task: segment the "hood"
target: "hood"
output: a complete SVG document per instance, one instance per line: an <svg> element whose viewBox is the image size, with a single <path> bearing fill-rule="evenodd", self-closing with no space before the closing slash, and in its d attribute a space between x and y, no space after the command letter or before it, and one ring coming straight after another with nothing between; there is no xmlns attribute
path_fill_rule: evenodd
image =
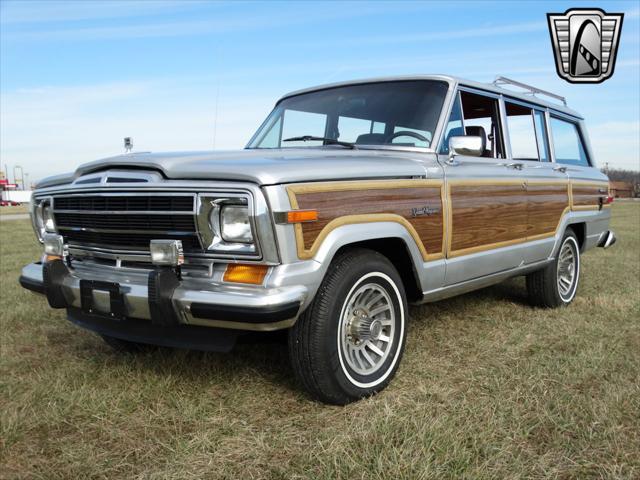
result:
<svg viewBox="0 0 640 480"><path fill-rule="evenodd" d="M388 178L425 176L425 160L436 160L433 153L384 150L344 150L339 147L311 148L266 150L262 149L233 151L156 153L133 153L103 159L81 165L74 173L46 178L37 185L41 188L68 183L83 175L111 168L145 168L157 170L170 179L247 181L261 185L339 179Z"/></svg>

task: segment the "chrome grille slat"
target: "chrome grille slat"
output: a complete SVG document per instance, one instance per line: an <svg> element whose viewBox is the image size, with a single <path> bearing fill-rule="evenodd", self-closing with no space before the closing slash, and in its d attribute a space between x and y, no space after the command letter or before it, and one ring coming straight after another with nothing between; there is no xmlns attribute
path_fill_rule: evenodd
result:
<svg viewBox="0 0 640 480"><path fill-rule="evenodd" d="M74 245L100 247L110 247L115 249L132 250L147 252L149 251L149 244L151 240L161 238L181 240L185 251L197 252L201 251L199 239L196 235L172 235L166 233L162 235L154 234L113 233L84 231L63 231L62 235L69 244Z"/></svg>
<svg viewBox="0 0 640 480"><path fill-rule="evenodd" d="M58 230L70 232L90 232L99 233L140 234L151 234L161 236L155 238L160 238L164 235L176 236L177 237L193 235L193 232L183 231L159 230L147 230L125 229L109 228L75 227L59 226Z"/></svg>
<svg viewBox="0 0 640 480"><path fill-rule="evenodd" d="M171 211L115 211L89 210L75 210L59 209L55 209L53 213L68 213L72 214L75 213L88 214L111 215L132 215L136 214L141 215L193 215L194 212L190 211L179 211L175 212Z"/></svg>
<svg viewBox="0 0 640 480"><path fill-rule="evenodd" d="M58 196L54 197L54 209L61 210L117 211L140 211L145 212L158 211L181 212L194 212L195 197L190 195L150 195L146 194L132 195L80 195Z"/></svg>
<svg viewBox="0 0 640 480"><path fill-rule="evenodd" d="M74 213L54 212L56 220L56 224L63 228L98 228L129 230L151 230L160 231L167 230L172 231L191 232L195 232L195 225L193 216L154 215L129 214L114 216L102 214L92 214Z"/></svg>
<svg viewBox="0 0 640 480"><path fill-rule="evenodd" d="M53 213L57 228L68 244L77 246L148 252L151 239L177 239L182 240L185 252L198 253L203 252L196 224L196 194L159 193L141 192L109 192L53 196Z"/></svg>

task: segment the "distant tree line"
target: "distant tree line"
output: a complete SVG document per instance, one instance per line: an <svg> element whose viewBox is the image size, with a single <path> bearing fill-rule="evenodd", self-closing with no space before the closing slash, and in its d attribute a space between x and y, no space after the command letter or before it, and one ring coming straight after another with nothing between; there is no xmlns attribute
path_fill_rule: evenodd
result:
<svg viewBox="0 0 640 480"><path fill-rule="evenodd" d="M628 183L632 185L631 192L632 197L640 197L640 171L629 170L621 169L616 169L604 168L600 170L609 177L610 181L619 182L623 182Z"/></svg>
<svg viewBox="0 0 640 480"><path fill-rule="evenodd" d="M601 171L607 175L611 181L616 181L627 182L636 185L640 184L640 171L620 169L603 168Z"/></svg>

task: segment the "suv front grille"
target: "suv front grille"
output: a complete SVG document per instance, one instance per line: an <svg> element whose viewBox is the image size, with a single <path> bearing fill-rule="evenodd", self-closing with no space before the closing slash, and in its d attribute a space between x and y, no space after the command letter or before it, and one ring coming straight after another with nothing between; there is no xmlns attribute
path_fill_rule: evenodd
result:
<svg viewBox="0 0 640 480"><path fill-rule="evenodd" d="M132 194L110 194L100 195L79 195L53 196L54 216L57 228L68 244L75 246L87 246L119 250L148 250L151 239L180 239L186 252L201 252L202 248L197 232L195 212L195 195L189 194L166 195Z"/></svg>

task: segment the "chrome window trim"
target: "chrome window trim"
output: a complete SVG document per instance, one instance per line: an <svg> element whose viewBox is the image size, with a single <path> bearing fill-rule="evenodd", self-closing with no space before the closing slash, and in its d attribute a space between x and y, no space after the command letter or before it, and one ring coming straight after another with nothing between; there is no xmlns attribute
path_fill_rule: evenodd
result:
<svg viewBox="0 0 640 480"><path fill-rule="evenodd" d="M501 135L503 143L504 149L505 159L508 161L512 161L513 157L512 153L510 133L508 128L506 110L506 106L504 98L501 95L498 100L500 121Z"/></svg>
<svg viewBox="0 0 640 480"><path fill-rule="evenodd" d="M552 135L550 121L551 117L550 114L550 110L547 108L545 111L545 124L547 132L548 141L550 158L550 162L555 164L556 162L555 153L555 149L553 140Z"/></svg>
<svg viewBox="0 0 640 480"><path fill-rule="evenodd" d="M438 123L436 130L438 137L434 135L434 139L437 138L435 145L434 153L441 154L443 146L445 132L455 103L456 101L460 101L460 97L459 90L456 85L450 83L449 90L446 96L441 113L441 117ZM462 118L463 132L464 130L464 119ZM434 145L433 141L431 145Z"/></svg>

